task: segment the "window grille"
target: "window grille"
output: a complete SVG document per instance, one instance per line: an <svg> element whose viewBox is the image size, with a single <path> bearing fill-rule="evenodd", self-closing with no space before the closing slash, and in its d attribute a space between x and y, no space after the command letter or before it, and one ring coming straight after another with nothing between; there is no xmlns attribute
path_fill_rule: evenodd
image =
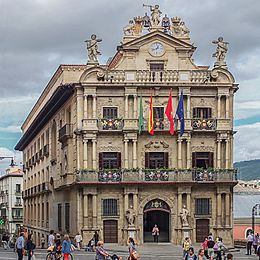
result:
<svg viewBox="0 0 260 260"><path fill-rule="evenodd" d="M195 209L196 215L210 215L210 199L206 198L198 198L200 199L196 199L195 205Z"/></svg>
<svg viewBox="0 0 260 260"><path fill-rule="evenodd" d="M118 118L118 108L116 107L103 107L103 118L110 119L114 119Z"/></svg>
<svg viewBox="0 0 260 260"><path fill-rule="evenodd" d="M103 202L103 216L118 216L118 200L116 199L104 199Z"/></svg>

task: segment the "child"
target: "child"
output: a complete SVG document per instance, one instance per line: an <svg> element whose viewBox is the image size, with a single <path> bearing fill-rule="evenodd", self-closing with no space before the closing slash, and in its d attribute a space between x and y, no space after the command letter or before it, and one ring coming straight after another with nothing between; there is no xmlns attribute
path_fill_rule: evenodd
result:
<svg viewBox="0 0 260 260"><path fill-rule="evenodd" d="M64 260L69 260L69 255L71 251L71 243L69 239L69 235L65 234L67 235L64 235L64 240L62 246L62 252L64 256Z"/></svg>

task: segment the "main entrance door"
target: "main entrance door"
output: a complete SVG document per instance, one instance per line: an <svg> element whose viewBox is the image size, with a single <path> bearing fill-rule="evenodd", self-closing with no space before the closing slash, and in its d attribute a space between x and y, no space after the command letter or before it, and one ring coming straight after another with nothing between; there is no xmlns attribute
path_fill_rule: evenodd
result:
<svg viewBox="0 0 260 260"><path fill-rule="evenodd" d="M205 237L207 237L209 233L209 220L207 219L199 219L197 220L196 221L196 242L203 242Z"/></svg>
<svg viewBox="0 0 260 260"><path fill-rule="evenodd" d="M169 242L170 240L170 209L167 203L163 201L158 199L159 200L154 200L147 203L144 209L143 221L144 235L144 242L153 242L152 230L155 224L158 226L160 233L159 238L159 242Z"/></svg>
<svg viewBox="0 0 260 260"><path fill-rule="evenodd" d="M118 243L118 225L117 220L104 220L103 224L104 232L104 242L107 243Z"/></svg>

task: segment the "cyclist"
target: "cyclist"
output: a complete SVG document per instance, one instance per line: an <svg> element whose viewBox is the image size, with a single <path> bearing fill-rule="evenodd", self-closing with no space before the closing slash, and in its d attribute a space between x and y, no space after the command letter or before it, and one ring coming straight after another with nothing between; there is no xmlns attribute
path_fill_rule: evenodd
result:
<svg viewBox="0 0 260 260"><path fill-rule="evenodd" d="M58 259L62 257L62 248L61 237L59 233L57 233L54 241L55 243L55 248L56 256Z"/></svg>

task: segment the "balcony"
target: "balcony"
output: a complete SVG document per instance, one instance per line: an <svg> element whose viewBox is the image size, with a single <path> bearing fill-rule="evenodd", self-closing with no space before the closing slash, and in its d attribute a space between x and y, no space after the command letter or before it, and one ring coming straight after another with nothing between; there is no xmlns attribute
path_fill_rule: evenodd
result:
<svg viewBox="0 0 260 260"><path fill-rule="evenodd" d="M97 119L83 119L83 130L88 131L96 131L98 130L97 125Z"/></svg>
<svg viewBox="0 0 260 260"><path fill-rule="evenodd" d="M39 154L39 158L42 159L43 159L43 149L40 149Z"/></svg>
<svg viewBox="0 0 260 260"><path fill-rule="evenodd" d="M32 165L35 165L36 163L35 156L32 156Z"/></svg>
<svg viewBox="0 0 260 260"><path fill-rule="evenodd" d="M65 124L64 126L60 128L59 133L59 138L58 140L63 143L63 142L68 141L66 140L73 137L72 125L73 126L72 124Z"/></svg>
<svg viewBox="0 0 260 260"><path fill-rule="evenodd" d="M137 132L138 128L138 120L136 119L124 119L124 124L123 129L126 130L136 130Z"/></svg>
<svg viewBox="0 0 260 260"><path fill-rule="evenodd" d="M43 154L44 156L48 156L49 154L49 146L47 143L45 146L44 144L43 150Z"/></svg>
<svg viewBox="0 0 260 260"><path fill-rule="evenodd" d="M98 120L98 129L101 130L122 130L123 128L123 120L121 119L104 119L106 118Z"/></svg>
<svg viewBox="0 0 260 260"><path fill-rule="evenodd" d="M98 171L90 170L82 170L77 172L76 178L76 182L97 183L165 183L169 182L174 183L188 183L193 182L198 183L231 182L236 182L237 178L236 174L236 170L230 169L189 169L185 170L169 169L131 169L107 169Z"/></svg>
<svg viewBox="0 0 260 260"><path fill-rule="evenodd" d="M170 129L170 123L168 119L156 118L154 120L154 130L155 132L164 131L169 131ZM148 120L144 120L144 130L147 131L148 131Z"/></svg>
<svg viewBox="0 0 260 260"><path fill-rule="evenodd" d="M40 157L38 151L35 155L35 161L38 162L40 161Z"/></svg>
<svg viewBox="0 0 260 260"><path fill-rule="evenodd" d="M216 119L192 119L192 129L195 131L215 131L216 129L217 124Z"/></svg>
<svg viewBox="0 0 260 260"><path fill-rule="evenodd" d="M13 217L12 215L13 220L23 221L21 220L23 220L23 216L18 216L14 215Z"/></svg>
<svg viewBox="0 0 260 260"><path fill-rule="evenodd" d="M232 129L233 128L232 121L229 119L218 119L217 122L217 130L220 131L227 131Z"/></svg>
<svg viewBox="0 0 260 260"><path fill-rule="evenodd" d="M23 206L22 205L22 203L20 202L16 202L13 204L17 207Z"/></svg>

